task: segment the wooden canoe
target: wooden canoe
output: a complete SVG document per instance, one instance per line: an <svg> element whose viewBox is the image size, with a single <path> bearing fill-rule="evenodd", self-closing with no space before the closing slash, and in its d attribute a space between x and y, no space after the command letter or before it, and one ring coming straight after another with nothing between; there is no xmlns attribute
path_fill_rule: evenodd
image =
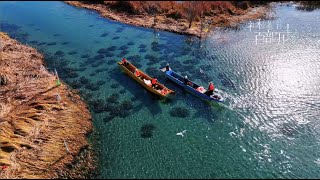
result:
<svg viewBox="0 0 320 180"><path fill-rule="evenodd" d="M127 66L126 64L125 66L121 61L117 63L126 74L127 74L133 79L139 83L149 91L153 93L162 97L166 97L170 94L174 94L176 93L172 90L166 87L162 84L158 82L157 81L157 86L154 88L153 88L150 83L149 85L144 82L146 81L150 81L151 83L152 78L142 71L135 67L132 63L128 62ZM138 78L134 73L135 69L139 70L140 74L140 75Z"/></svg>

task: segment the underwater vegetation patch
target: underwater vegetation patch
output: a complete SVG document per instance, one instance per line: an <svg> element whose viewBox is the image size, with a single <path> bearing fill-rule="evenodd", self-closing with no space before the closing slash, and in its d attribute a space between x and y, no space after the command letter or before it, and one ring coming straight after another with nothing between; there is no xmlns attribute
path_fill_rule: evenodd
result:
<svg viewBox="0 0 320 180"><path fill-rule="evenodd" d="M117 56L118 57L123 57L130 52L126 50L124 50L120 52Z"/></svg>
<svg viewBox="0 0 320 180"><path fill-rule="evenodd" d="M100 37L105 37L109 35L110 34L106 32L102 34L101 33Z"/></svg>
<svg viewBox="0 0 320 180"><path fill-rule="evenodd" d="M120 45L119 50L127 50L129 47L125 45L121 46Z"/></svg>
<svg viewBox="0 0 320 180"><path fill-rule="evenodd" d="M116 36L111 39L115 40L121 38L118 36Z"/></svg>
<svg viewBox="0 0 320 180"><path fill-rule="evenodd" d="M141 137L144 138L151 138L153 136L153 132L156 128L153 124L147 123L148 124L144 124L141 128L140 130L141 134Z"/></svg>
<svg viewBox="0 0 320 180"><path fill-rule="evenodd" d="M87 85L85 84L89 83L89 80L83 76L81 76L79 80L82 85Z"/></svg>
<svg viewBox="0 0 320 180"><path fill-rule="evenodd" d="M95 83L100 86L105 84L106 82L107 81L100 80Z"/></svg>
<svg viewBox="0 0 320 180"><path fill-rule="evenodd" d="M97 69L96 72L99 73L105 71L109 70L107 69L109 68L100 68L102 69Z"/></svg>
<svg viewBox="0 0 320 180"><path fill-rule="evenodd" d="M56 42L51 42L46 44L48 45L46 46L51 46L56 45Z"/></svg>
<svg viewBox="0 0 320 180"><path fill-rule="evenodd" d="M41 43L38 43L38 45L45 45L47 43L43 42L39 42Z"/></svg>
<svg viewBox="0 0 320 180"><path fill-rule="evenodd" d="M140 49L139 51L140 53L144 53L148 51L145 49Z"/></svg>
<svg viewBox="0 0 320 180"><path fill-rule="evenodd" d="M132 56L128 56L127 59L133 62L140 62L142 58L140 55L134 55Z"/></svg>
<svg viewBox="0 0 320 180"><path fill-rule="evenodd" d="M28 42L31 44L37 44L39 42L35 40Z"/></svg>
<svg viewBox="0 0 320 180"><path fill-rule="evenodd" d="M108 66L109 65L112 65L118 63L114 60L111 60L107 61Z"/></svg>
<svg viewBox="0 0 320 180"><path fill-rule="evenodd" d="M140 44L139 47L141 49L143 49L147 47L145 44Z"/></svg>
<svg viewBox="0 0 320 180"><path fill-rule="evenodd" d="M128 45L134 45L135 43L131 41L126 44Z"/></svg>
<svg viewBox="0 0 320 180"><path fill-rule="evenodd" d="M67 42L63 42L60 44L65 45L69 44L70 43L66 41Z"/></svg>
<svg viewBox="0 0 320 180"><path fill-rule="evenodd" d="M75 81L71 81L69 84L72 88L77 89L81 88L83 86L80 82L79 80L73 80Z"/></svg>
<svg viewBox="0 0 320 180"><path fill-rule="evenodd" d="M127 90L123 89L119 91L120 94L124 94L126 91Z"/></svg>
<svg viewBox="0 0 320 180"><path fill-rule="evenodd" d="M116 102L119 98L120 97L118 93L112 93L107 99L107 101L113 103L118 103Z"/></svg>
<svg viewBox="0 0 320 180"><path fill-rule="evenodd" d="M150 66L146 69L146 73L150 76L153 77L154 76L158 78L162 76L163 74L160 70L154 67Z"/></svg>
<svg viewBox="0 0 320 180"><path fill-rule="evenodd" d="M104 121L107 122L112 120L113 118L118 117L124 118L130 115L131 110L133 109L133 105L130 101L126 100L119 104L118 101L115 105L115 103L111 103L107 101L104 105L103 111L109 112L109 115L104 118ZM117 104L119 105L116 105Z"/></svg>
<svg viewBox="0 0 320 180"><path fill-rule="evenodd" d="M98 84L89 82L89 84L88 82L85 86L86 89L92 90L90 91L95 91L99 90L100 86Z"/></svg>
<svg viewBox="0 0 320 180"><path fill-rule="evenodd" d="M14 24L10 24L5 22L1 22L0 24L1 30L2 31L10 32L19 30L21 27Z"/></svg>
<svg viewBox="0 0 320 180"><path fill-rule="evenodd" d="M119 84L112 84L109 86L113 89L120 87L119 86Z"/></svg>
<svg viewBox="0 0 320 180"><path fill-rule="evenodd" d="M134 64L136 68L141 68L143 66L139 63L135 62Z"/></svg>
<svg viewBox="0 0 320 180"><path fill-rule="evenodd" d="M111 46L106 49L109 51L114 51L118 48L115 46Z"/></svg>
<svg viewBox="0 0 320 180"><path fill-rule="evenodd" d="M105 48L102 48L98 50L97 53L101 54L105 54L105 53L109 52L109 50Z"/></svg>
<svg viewBox="0 0 320 180"><path fill-rule="evenodd" d="M104 55L100 54L95 56L94 55L94 60L100 60L104 58Z"/></svg>
<svg viewBox="0 0 320 180"><path fill-rule="evenodd" d="M106 56L104 57L113 57L114 55L114 54L110 52L106 52L104 55Z"/></svg>
<svg viewBox="0 0 320 180"><path fill-rule="evenodd" d="M171 109L170 112L169 112L172 117L177 117L184 118L188 117L190 113L189 113L188 109L187 109L183 107L175 107Z"/></svg>
<svg viewBox="0 0 320 180"><path fill-rule="evenodd" d="M82 57L80 58L89 58L90 57L89 54L85 54L80 56Z"/></svg>
<svg viewBox="0 0 320 180"><path fill-rule="evenodd" d="M56 51L54 55L57 56L61 57L65 55L65 53L63 51L59 50L57 51Z"/></svg>
<svg viewBox="0 0 320 180"><path fill-rule="evenodd" d="M123 27L119 27L118 29L117 27L116 33L122 32L124 29Z"/></svg>
<svg viewBox="0 0 320 180"><path fill-rule="evenodd" d="M70 55L78 54L77 53L77 51L71 51L67 53Z"/></svg>

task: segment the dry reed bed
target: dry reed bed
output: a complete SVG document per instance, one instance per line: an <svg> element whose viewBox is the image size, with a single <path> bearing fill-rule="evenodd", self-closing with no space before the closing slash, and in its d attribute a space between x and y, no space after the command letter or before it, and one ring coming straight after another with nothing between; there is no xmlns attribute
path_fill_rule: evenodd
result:
<svg viewBox="0 0 320 180"><path fill-rule="evenodd" d="M193 35L197 37L205 37L214 27L235 27L240 23L247 21L262 18L271 18L267 16L271 9L268 5L261 5L257 7L250 7L251 2L245 1L241 2L249 7L244 8L236 7L229 1L205 1L202 8L205 14L211 14L209 15L203 15L206 22L212 21L210 22L206 29L201 31L201 24L199 16L200 11L200 3L195 3L196 7L194 10L194 19L190 28L189 27L188 15L186 11L188 11L187 2L181 1L184 3L178 3L174 1L159 1L156 16L157 21L154 26L154 17L152 13L150 13L150 1L125 1L121 4L122 1L99 1L88 2L84 3L84 1L63 1L66 3L73 6L84 8L97 11L103 17L113 20L128 24L173 32L180 34ZM177 19L169 18L169 14L180 14L181 18ZM117 7L116 5L121 6L125 7Z"/></svg>
<svg viewBox="0 0 320 180"><path fill-rule="evenodd" d="M94 169L94 159L90 150L90 146L87 142L86 137L92 130L92 120L86 105L83 102L80 97L70 90L65 84L61 83L61 86L56 86L56 79L54 75L46 70L43 64L43 56L34 49L21 44L4 33L0 33L0 39L3 50L0 55L0 166L7 168L2 171L0 167L0 178L51 178L66 177L70 178L83 177L83 173L88 173ZM88 152L82 157L88 159L80 161L77 156L83 151ZM76 159L79 164L74 166L85 168L70 168L70 164L75 164ZM60 95L61 101L55 96ZM81 172L73 171L76 169Z"/></svg>

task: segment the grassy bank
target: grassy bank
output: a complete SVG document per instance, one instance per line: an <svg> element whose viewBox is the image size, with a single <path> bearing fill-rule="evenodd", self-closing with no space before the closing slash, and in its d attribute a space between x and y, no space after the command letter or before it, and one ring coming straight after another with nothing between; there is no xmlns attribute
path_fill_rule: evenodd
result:
<svg viewBox="0 0 320 180"><path fill-rule="evenodd" d="M81 100L79 96L67 87L63 82L58 87L56 76L44 67L43 56L34 49L21 44L4 33L0 33L0 40L2 48L0 52L0 163L0 178L84 178L95 169L94 156L86 137L92 130L92 119L85 103Z"/></svg>
<svg viewBox="0 0 320 180"><path fill-rule="evenodd" d="M236 26L240 23L250 20L262 18L266 18L267 15L270 8L267 2L259 1L252 2L246 1L165 1L64 1L67 3L74 6L94 10L100 13L102 17L132 25L158 29L182 34L193 35L199 37L205 37L208 32L215 27L225 27Z"/></svg>

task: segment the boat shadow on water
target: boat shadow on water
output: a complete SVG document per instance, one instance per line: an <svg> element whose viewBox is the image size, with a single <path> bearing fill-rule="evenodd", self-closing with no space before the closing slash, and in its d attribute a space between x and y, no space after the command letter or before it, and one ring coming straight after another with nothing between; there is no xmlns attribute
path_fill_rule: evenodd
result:
<svg viewBox="0 0 320 180"><path fill-rule="evenodd" d="M176 85L168 79L164 81L164 82L168 88L173 89L176 93L175 98L171 99L170 105L172 106L176 105L178 101L183 101L187 108L192 108L197 112L193 114L193 118L201 118L206 119L209 123L213 123L215 119L219 118L218 117L218 113L220 113L225 110L225 107L221 105L217 102L212 102L198 98L193 95L181 87Z"/></svg>
<svg viewBox="0 0 320 180"><path fill-rule="evenodd" d="M111 78L116 81L125 89L129 91L134 96L133 100L137 100L142 104L138 106L133 110L136 112L140 110L144 107L146 107L150 112L153 116L158 114L162 112L162 110L158 101L163 99L161 98L156 95L149 92L143 87L138 83L133 80L130 76L121 71L120 67L116 67L120 69L113 69L111 74Z"/></svg>
<svg viewBox="0 0 320 180"><path fill-rule="evenodd" d="M194 96L182 88L176 85L169 80L163 77L158 77L159 81L161 79L163 83L169 88L175 91L176 95L166 98L162 98L156 95L149 92L145 89L138 83L133 80L130 76L123 72L116 69L112 69L111 78L119 83L122 87L130 92L134 96L133 100L139 101L141 105L139 105L134 108L134 112L138 112L140 110L145 106L153 116L162 113L162 110L159 103L170 106L171 110L180 101L182 101L188 109L192 108L197 112L193 114L193 118L201 118L206 119L209 123L213 123L215 118L216 120L219 112L220 114L225 108L218 103L206 101Z"/></svg>

